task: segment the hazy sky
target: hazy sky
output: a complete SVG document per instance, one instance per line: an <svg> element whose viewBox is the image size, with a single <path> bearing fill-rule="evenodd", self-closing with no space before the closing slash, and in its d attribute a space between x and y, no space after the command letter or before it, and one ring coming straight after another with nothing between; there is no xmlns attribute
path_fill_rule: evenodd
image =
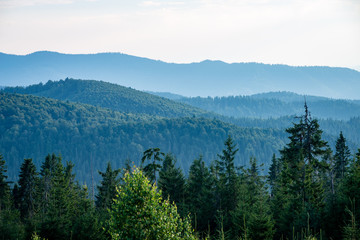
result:
<svg viewBox="0 0 360 240"><path fill-rule="evenodd" d="M355 67L360 65L360 0L156 0L151 1L131 0L0 0L0 52L19 54L27 54L35 51L44 50L72 53L118 52L171 62L191 62L209 59L230 62L248 62L279 63L293 65L321 65Z"/></svg>

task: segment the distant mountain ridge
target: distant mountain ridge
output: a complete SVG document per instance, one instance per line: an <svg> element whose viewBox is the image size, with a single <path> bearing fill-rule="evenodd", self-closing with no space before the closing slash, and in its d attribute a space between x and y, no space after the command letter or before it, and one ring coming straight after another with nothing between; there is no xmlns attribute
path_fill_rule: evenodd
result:
<svg viewBox="0 0 360 240"><path fill-rule="evenodd" d="M108 108L117 111L135 114L144 114L169 118L178 117L201 116L205 117L211 115L204 110L179 102L175 102L168 99L153 95L130 88L125 87L115 84L100 81L88 80L82 80L68 79L55 81L49 81L45 84L36 84L25 87L8 87L0 91L11 93L29 94L62 100L88 104L105 108Z"/></svg>
<svg viewBox="0 0 360 240"><path fill-rule="evenodd" d="M69 77L80 79L92 79L115 83L141 90L161 92L169 92L186 96L215 96L246 95L264 92L279 91L289 91L302 94L348 99L360 99L360 72L347 68L325 67L295 67L284 65L273 65L257 63L234 63L230 64L219 61L213 61L207 60L199 63L179 64L169 63L117 53L83 54L63 54L52 52L35 52L35 53L23 56L0 53L0 84L8 86L25 86L36 83L62 79Z"/></svg>
<svg viewBox="0 0 360 240"><path fill-rule="evenodd" d="M334 99L316 96L302 95L290 92L270 92L245 96L209 97L205 98L197 97L190 98L171 94L172 93L160 93L152 92L152 94L167 97L172 100L180 102L208 111L229 117L242 118L260 118L264 119L269 118L275 118L294 115L302 115L305 101L310 109L313 117L324 119L347 120L354 117L360 117L360 100L352 100Z"/></svg>

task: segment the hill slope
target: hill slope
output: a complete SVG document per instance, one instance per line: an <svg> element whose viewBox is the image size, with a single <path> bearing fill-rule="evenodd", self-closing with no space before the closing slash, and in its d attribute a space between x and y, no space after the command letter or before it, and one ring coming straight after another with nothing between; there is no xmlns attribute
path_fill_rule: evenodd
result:
<svg viewBox="0 0 360 240"><path fill-rule="evenodd" d="M202 116L210 116L210 114L203 110L179 102L175 102L161 97L118 85L100 81L65 79L66 80L54 81L49 81L45 84L37 84L22 88L24 87L4 88L4 92L14 93L29 94L57 99L67 101L89 104L127 113L141 113L157 116L169 117Z"/></svg>
<svg viewBox="0 0 360 240"><path fill-rule="evenodd" d="M21 164L24 158L33 158L38 167L48 153L60 153L65 161L71 161L75 163L75 171L80 181L90 182L91 176L91 171L103 170L109 160L115 168L123 167L127 158L138 164L143 152L150 147L158 147L165 152L172 152L178 159L179 165L187 171L192 161L201 154L208 163L216 158L223 148L223 142L229 134L233 136L235 142L240 149L236 159L238 165L245 165L251 156L255 157L267 167L273 153L278 151L286 140L286 135L283 131L242 128L213 119L189 117L168 119L144 115L128 114L83 104L78 104L29 95L0 93L0 151L7 163L9 176L12 180L17 176Z"/></svg>
<svg viewBox="0 0 360 240"><path fill-rule="evenodd" d="M313 117L325 119L348 120L353 117L360 117L360 105L357 101L345 100L340 100L321 97L299 95L294 93L286 92L271 92L269 93L259 94L248 96L238 96L207 98L196 97L194 98L181 98L175 100L186 104L229 117L242 118L248 117L253 118L274 118L293 115L301 115L303 112L305 99L310 109Z"/></svg>
<svg viewBox="0 0 360 240"><path fill-rule="evenodd" d="M98 79L142 90L166 92L170 92L187 96L214 96L245 95L273 91L289 91L302 94L315 95L336 98L342 98L359 99L360 85L360 72L345 68L321 67L294 67L283 65L272 65L253 63L239 63L229 64L219 61L204 61L199 63L183 64L176 64L168 63L116 53L70 55L51 52L38 52L24 56L20 56L5 54L0 54L0 78L1 85L12 86L20 85L24 86L41 82L45 82L51 79L55 80L70 77L82 79Z"/></svg>

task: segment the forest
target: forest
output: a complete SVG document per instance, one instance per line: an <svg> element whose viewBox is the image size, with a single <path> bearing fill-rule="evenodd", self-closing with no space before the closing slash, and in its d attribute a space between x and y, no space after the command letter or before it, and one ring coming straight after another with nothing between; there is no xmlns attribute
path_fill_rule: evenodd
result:
<svg viewBox="0 0 360 240"><path fill-rule="evenodd" d="M54 154L47 155L38 171L32 159L24 159L20 167L18 181L14 183L7 180L6 159L0 156L0 234L2 239L359 239L360 233L358 220L360 216L360 149L355 153L350 152L344 133L340 132L335 144L335 151L323 140L321 128L317 120L312 118L305 104L305 113L286 131L289 141L279 151L279 156L273 155L268 174L262 176L259 171L263 166L254 158L249 158L250 166L236 165L235 158L239 151L239 147L234 141L231 135L228 135L216 159L209 164L205 163L201 155L192 161L187 177L176 164L176 156L170 153L164 153L161 149L156 147L145 150L137 166L128 160L123 168L113 168L109 161L105 171L98 171L101 179L97 186L80 184L72 170L76 167L69 159L65 164L61 157Z"/></svg>
<svg viewBox="0 0 360 240"><path fill-rule="evenodd" d="M0 93L0 239L253 239L325 239L360 239L359 221L360 217L360 122L358 101L336 100L311 96L306 97L290 93L266 93L249 97L239 96L218 98L170 99L114 84L99 81L67 79L58 81L50 81L25 87L5 87Z"/></svg>

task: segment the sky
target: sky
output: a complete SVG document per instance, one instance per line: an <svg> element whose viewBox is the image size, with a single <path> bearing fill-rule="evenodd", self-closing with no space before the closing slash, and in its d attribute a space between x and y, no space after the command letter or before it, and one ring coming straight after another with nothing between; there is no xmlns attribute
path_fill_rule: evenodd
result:
<svg viewBox="0 0 360 240"><path fill-rule="evenodd" d="M55 51L63 53L84 53L117 52L169 62L182 63L199 62L207 59L228 62L257 62L275 64L285 64L297 66L334 66L354 68L360 70L360 0L155 0L151 1L135 0L0 0L0 52L23 55L42 50Z"/></svg>

